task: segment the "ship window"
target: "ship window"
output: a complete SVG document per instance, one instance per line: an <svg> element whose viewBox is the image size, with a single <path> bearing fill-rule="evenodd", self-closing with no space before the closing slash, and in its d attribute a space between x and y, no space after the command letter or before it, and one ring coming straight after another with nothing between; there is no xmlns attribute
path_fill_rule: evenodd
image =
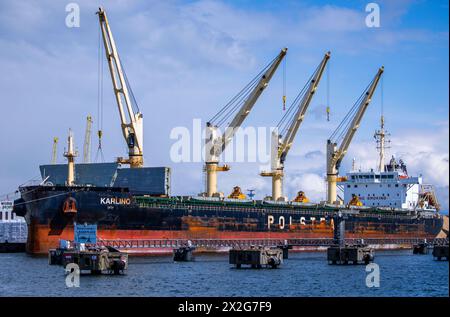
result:
<svg viewBox="0 0 450 317"><path fill-rule="evenodd" d="M391 187L390 183L389 185L388 183L388 187Z"/></svg>
<svg viewBox="0 0 450 317"><path fill-rule="evenodd" d="M394 175L388 175L389 180L390 179L393 179L394 177Z"/></svg>
<svg viewBox="0 0 450 317"><path fill-rule="evenodd" d="M389 193L386 195L389 196Z"/></svg>
<svg viewBox="0 0 450 317"><path fill-rule="evenodd" d="M0 211L0 221L3 220L3 212Z"/></svg>
<svg viewBox="0 0 450 317"><path fill-rule="evenodd" d="M351 179L355 179L355 176L352 176Z"/></svg>
<svg viewBox="0 0 450 317"><path fill-rule="evenodd" d="M375 175L376 180L377 179L380 179L380 175Z"/></svg>
<svg viewBox="0 0 450 317"><path fill-rule="evenodd" d="M355 188L359 187L357 186L359 185L354 185Z"/></svg>
<svg viewBox="0 0 450 317"><path fill-rule="evenodd" d="M347 185L347 188L351 188L351 185Z"/></svg>
<svg viewBox="0 0 450 317"><path fill-rule="evenodd" d="M8 220L8 212L5 212L5 220Z"/></svg>
<svg viewBox="0 0 450 317"><path fill-rule="evenodd" d="M397 196L399 196L399 193L397 193Z"/></svg>
<svg viewBox="0 0 450 317"><path fill-rule="evenodd" d="M399 187L399 185L397 184L395 184L395 187Z"/></svg>
<svg viewBox="0 0 450 317"><path fill-rule="evenodd" d="M365 185L366 189L368 186L369 185Z"/></svg>

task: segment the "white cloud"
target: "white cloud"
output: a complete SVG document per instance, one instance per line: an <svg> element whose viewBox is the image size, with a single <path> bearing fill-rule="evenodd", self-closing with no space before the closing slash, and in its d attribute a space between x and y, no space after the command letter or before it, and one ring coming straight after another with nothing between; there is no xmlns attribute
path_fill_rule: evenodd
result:
<svg viewBox="0 0 450 317"><path fill-rule="evenodd" d="M324 177L320 175L312 173L303 173L299 174L289 175L285 178L285 190L286 194L290 194L290 199L294 199L298 191L304 191L306 195L310 200L310 201L317 202L321 201L325 199L326 185Z"/></svg>

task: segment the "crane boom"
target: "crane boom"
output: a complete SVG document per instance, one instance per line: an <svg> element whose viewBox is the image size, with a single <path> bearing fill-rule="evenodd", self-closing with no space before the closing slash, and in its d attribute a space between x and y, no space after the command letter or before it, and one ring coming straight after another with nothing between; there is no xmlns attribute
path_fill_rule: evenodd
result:
<svg viewBox="0 0 450 317"><path fill-rule="evenodd" d="M130 164L130 167L143 167L143 115L138 111L134 112L130 98L129 89L117 49L108 21L106 14L103 8L99 8L98 14L102 36L111 77L121 122L121 129L129 150L129 159L118 158L118 162L126 164ZM126 107L127 116L124 109Z"/></svg>
<svg viewBox="0 0 450 317"><path fill-rule="evenodd" d="M372 99L373 94L384 71L383 65L378 71L371 83L364 93L363 97L351 122L348 127L340 145L337 149L337 143L331 141L331 137L327 142L327 171L328 193L328 203L335 203L337 195L336 192L336 184L338 172L341 163L356 132L360 125L363 116Z"/></svg>
<svg viewBox="0 0 450 317"><path fill-rule="evenodd" d="M230 123L221 136L218 135L218 127L209 122L207 124L207 140L205 150L206 150L205 157L207 177L207 196L210 197L217 193L217 171L226 171L230 168L226 165L222 166L218 166L219 158L227 146L231 141L238 128L239 128L250 112L264 90L268 85L270 81L287 52L287 48L283 48L276 58L271 63L257 80L258 80L256 84Z"/></svg>
<svg viewBox="0 0 450 317"><path fill-rule="evenodd" d="M232 139L238 128L239 128L250 112L258 99L264 90L267 86L274 74L287 52L287 48L283 48L277 57L273 61L269 68L264 72L260 78L258 84L254 88L251 93L242 106L231 122L225 130L221 138L219 138L215 145L215 156L218 162L218 158Z"/></svg>
<svg viewBox="0 0 450 317"><path fill-rule="evenodd" d="M304 119L306 112L317 89L323 73L330 57L331 53L327 52L311 77L309 82L305 86L294 101L290 108L291 109L297 105L297 110L288 123L286 134L281 141L278 130L274 130L272 134L271 168L271 172L262 172L260 176L268 176L272 177L272 200L277 200L283 196L282 189L282 185L284 162L291 147L300 126ZM289 109L286 114L280 121L279 126L290 112Z"/></svg>
<svg viewBox="0 0 450 317"><path fill-rule="evenodd" d="M300 103L296 114L295 115L294 119L282 141L279 148L279 156L281 164L283 164L288 152L290 149L300 126L303 121L306 112L309 106L313 96L317 88L331 53L327 52L324 57L310 82L307 92L303 97Z"/></svg>

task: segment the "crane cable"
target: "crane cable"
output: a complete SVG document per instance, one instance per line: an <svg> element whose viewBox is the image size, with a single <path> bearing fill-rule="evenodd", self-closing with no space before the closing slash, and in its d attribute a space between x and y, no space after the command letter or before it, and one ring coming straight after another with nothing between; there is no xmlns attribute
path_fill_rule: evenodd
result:
<svg viewBox="0 0 450 317"><path fill-rule="evenodd" d="M280 135L284 135L288 129L292 124L295 119L296 111L294 111L299 105L301 100L304 98L306 91L315 75L319 71L320 65L319 65L307 81L299 93L291 104L288 108L286 113L283 116L277 125L277 127L280 131Z"/></svg>
<svg viewBox="0 0 450 317"><path fill-rule="evenodd" d="M335 140L335 143L338 143L339 140L343 138L351 123L358 110L360 104L362 100L366 94L369 88L372 84L375 79L373 79L364 90L355 102L349 111L341 122L329 138L331 140Z"/></svg>
<svg viewBox="0 0 450 317"><path fill-rule="evenodd" d="M283 106L283 111L287 110L286 109L286 69L287 57L286 55L283 61L283 94L282 98Z"/></svg>
<svg viewBox="0 0 450 317"><path fill-rule="evenodd" d="M129 83L125 69L121 61L120 56L119 58L119 62L121 66L123 74L124 74L125 83L129 92L130 92L131 97L132 97L130 101L131 101L131 104L134 111L138 113L140 112L140 108L139 107L132 89L130 84ZM134 118L130 118L130 120L134 120Z"/></svg>
<svg viewBox="0 0 450 317"><path fill-rule="evenodd" d="M103 51L103 46L101 42L101 31L99 27L98 32L98 74L97 109L97 126L98 146L96 155L95 162L97 162L100 155L102 163L104 161L104 157L102 149L103 122L103 63L103 57L102 59Z"/></svg>
<svg viewBox="0 0 450 317"><path fill-rule="evenodd" d="M380 100L381 106L381 116L384 116L384 76L381 77L380 97L381 101Z"/></svg>
<svg viewBox="0 0 450 317"><path fill-rule="evenodd" d="M330 119L330 82L330 65L328 62L327 67L327 78L326 101L326 110L327 120L329 123Z"/></svg>
<svg viewBox="0 0 450 317"><path fill-rule="evenodd" d="M219 127L225 123L247 100L251 93L258 84L261 79L263 75L270 67L275 61L279 57L276 57L269 63L237 94L217 113L207 122L218 127Z"/></svg>

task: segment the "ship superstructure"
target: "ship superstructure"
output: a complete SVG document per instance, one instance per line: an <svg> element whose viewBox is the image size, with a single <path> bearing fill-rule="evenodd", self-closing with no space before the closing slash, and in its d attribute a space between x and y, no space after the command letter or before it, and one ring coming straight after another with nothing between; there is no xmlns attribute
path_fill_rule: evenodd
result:
<svg viewBox="0 0 450 317"><path fill-rule="evenodd" d="M381 116L381 129L376 131L374 137L377 143L377 149L379 153L379 158L376 170L372 169L368 171L356 170L353 166L353 170L347 173L345 177L342 177L338 183L344 194L344 204L351 204L352 201L359 201L365 206L376 207L399 208L413 210L420 208L432 211L439 211L439 205L432 185L423 183L422 176L412 176L408 175L407 167L402 159L397 160L393 155L387 164L385 164L385 150L390 147L386 146L390 141L386 138L389 134L385 131L384 122L384 116Z"/></svg>

